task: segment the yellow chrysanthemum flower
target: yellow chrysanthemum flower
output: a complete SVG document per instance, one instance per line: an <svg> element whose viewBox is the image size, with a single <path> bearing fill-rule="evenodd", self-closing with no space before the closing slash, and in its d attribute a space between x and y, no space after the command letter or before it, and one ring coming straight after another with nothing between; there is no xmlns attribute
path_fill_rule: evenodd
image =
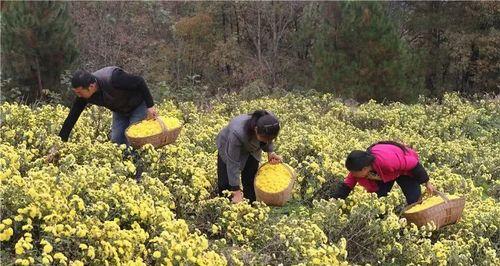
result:
<svg viewBox="0 0 500 266"><path fill-rule="evenodd" d="M289 170L286 165L282 164L264 164L260 169L258 174L255 179L255 185L260 189L265 192L272 193L280 192L284 190L289 186L292 176Z"/></svg>
<svg viewBox="0 0 500 266"><path fill-rule="evenodd" d="M439 196L434 196L424 200L421 204L418 204L404 212L407 213L413 213L418 212L439 204L443 203L445 201ZM448 199L452 200L453 199L458 199L459 197L460 196L451 195L453 196L448 196Z"/></svg>
<svg viewBox="0 0 500 266"><path fill-rule="evenodd" d="M155 135L161 133L162 129L161 125L158 121L154 120L144 120L132 126L127 130L127 134L131 137L145 137ZM181 126L181 122L177 118L167 117L162 117L157 118L162 120L169 131L170 130L175 129Z"/></svg>
<svg viewBox="0 0 500 266"><path fill-rule="evenodd" d="M52 252L53 248L51 244L50 243L46 243L46 244L43 248L43 252L48 254L48 253Z"/></svg>
<svg viewBox="0 0 500 266"><path fill-rule="evenodd" d="M161 252L157 251L154 251L153 253L153 257L156 258L160 258L161 256Z"/></svg>

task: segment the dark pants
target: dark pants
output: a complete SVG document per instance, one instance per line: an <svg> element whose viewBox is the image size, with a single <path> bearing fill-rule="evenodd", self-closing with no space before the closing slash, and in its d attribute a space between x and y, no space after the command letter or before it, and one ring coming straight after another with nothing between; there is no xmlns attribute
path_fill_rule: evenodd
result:
<svg viewBox="0 0 500 266"><path fill-rule="evenodd" d="M384 183L380 181L378 183L379 190L376 192L379 197L387 196L387 195L391 190L395 181L400 186L408 204L416 203L421 197L421 192L420 183L418 179L414 177L406 176L400 176L395 180L390 182Z"/></svg>
<svg viewBox="0 0 500 266"><path fill-rule="evenodd" d="M255 192L254 187L254 182L256 174L258 169L259 163L254 157L250 155L247 161L241 174L241 182L243 186L243 193L245 198L249 199L250 203L256 200ZM218 176L218 192L219 196L223 196L223 190L235 190L229 184L226 164L218 154L217 170Z"/></svg>

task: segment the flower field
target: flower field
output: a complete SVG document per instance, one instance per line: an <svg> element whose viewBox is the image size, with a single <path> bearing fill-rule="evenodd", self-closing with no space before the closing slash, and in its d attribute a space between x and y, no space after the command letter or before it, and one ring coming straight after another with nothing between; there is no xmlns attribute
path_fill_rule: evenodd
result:
<svg viewBox="0 0 500 266"><path fill-rule="evenodd" d="M500 102L492 99L469 101L454 94L447 94L441 104L425 100L413 105L368 103L357 106L347 105L328 94L289 95L245 101L228 95L200 108L190 102L175 103L167 100L159 105L160 114L180 119L184 124L180 137L175 144L158 149L147 146L138 151L144 163L144 173L141 182L134 180L135 167L131 157L124 156L125 148L109 142L111 112L93 106L85 110L73 130L69 142L63 144L57 135L69 110L63 106L45 105L37 107L6 103L0 104L0 190L1 194L0 255L1 265L303 265L407 265L499 265L500 241ZM364 149L373 142L387 139L401 141L417 149L436 189L446 193L467 197L464 215L459 223L435 231L432 225L420 228L406 223L395 209L405 202L401 190L396 185L388 197L379 199L358 186L346 200L315 200L310 204L306 204L322 184L332 179L342 180L347 173L343 163L350 150ZM291 202L280 208L248 203L230 204L228 199L215 197L217 156L215 137L233 116L264 108L273 111L281 120L282 130L275 144L276 152L297 171L297 178ZM50 164L44 158L54 144L59 148L59 158Z"/></svg>

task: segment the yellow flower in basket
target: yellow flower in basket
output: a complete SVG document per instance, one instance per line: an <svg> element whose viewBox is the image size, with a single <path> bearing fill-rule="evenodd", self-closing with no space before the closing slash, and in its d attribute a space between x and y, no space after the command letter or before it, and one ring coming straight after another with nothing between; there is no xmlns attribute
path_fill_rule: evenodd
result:
<svg viewBox="0 0 500 266"><path fill-rule="evenodd" d="M283 164L269 164L269 163L262 166L257 175L255 181L255 185L260 189L265 192L270 193L275 193L280 192L284 190L288 187L291 180L292 176L289 169L287 169L287 166Z"/></svg>
<svg viewBox="0 0 500 266"><path fill-rule="evenodd" d="M158 134L162 132L162 127L160 123L156 120L144 120L140 122L131 126L127 131L128 136L136 138L146 137ZM159 117L164 123L168 130L179 128L181 126L181 122L177 118L167 117Z"/></svg>
<svg viewBox="0 0 500 266"><path fill-rule="evenodd" d="M151 120L144 120L137 123L133 124L127 128L126 132L126 136L131 146L135 148L139 148L146 144L151 144L153 147L158 148L163 146L169 144L173 143L178 137L182 127L181 121L175 118L167 117L158 117L157 119Z"/></svg>
<svg viewBox="0 0 500 266"><path fill-rule="evenodd" d="M417 204L404 212L407 213L413 213L418 212L422 210L424 210L436 205L440 204L444 202L444 200L442 197L438 196L433 196L424 200L421 204ZM458 199L459 197L460 196L450 195L452 196L448 196L448 198L449 200Z"/></svg>
<svg viewBox="0 0 500 266"><path fill-rule="evenodd" d="M295 175L293 169L289 166L283 163L275 164L265 163L267 164L262 165L258 172L254 182L257 201L262 201L268 205L279 206L283 206L291 196L292 189Z"/></svg>

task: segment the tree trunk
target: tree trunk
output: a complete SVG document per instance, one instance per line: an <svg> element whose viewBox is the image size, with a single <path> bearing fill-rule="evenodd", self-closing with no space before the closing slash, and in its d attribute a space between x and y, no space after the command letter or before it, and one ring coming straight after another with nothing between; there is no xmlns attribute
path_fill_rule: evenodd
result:
<svg viewBox="0 0 500 266"><path fill-rule="evenodd" d="M278 44L279 42L278 37L277 26L276 11L275 4L276 3L272 2L271 22L272 34L272 41L273 45L272 50L272 55L270 65L270 69L272 81L272 87L276 87L276 71L275 67L277 59Z"/></svg>
<svg viewBox="0 0 500 266"><path fill-rule="evenodd" d="M176 60L176 79L177 89L181 88L180 87L180 62L181 58L180 57L180 53L179 44L176 44L176 55L177 53Z"/></svg>
<svg viewBox="0 0 500 266"><path fill-rule="evenodd" d="M261 44L261 11L260 6L257 10L257 28L257 53L259 66L262 70L262 63Z"/></svg>
<svg viewBox="0 0 500 266"><path fill-rule="evenodd" d="M36 71L37 83L38 87L36 88L38 89L37 94L35 97L36 98L43 98L43 90L41 74L39 60L37 56L35 56Z"/></svg>
<svg viewBox="0 0 500 266"><path fill-rule="evenodd" d="M426 88L430 93L430 95L434 96L438 96L437 86L436 82L436 78L438 74L439 64L440 66L439 54L440 42L439 29L435 28L431 28L428 35L429 39L430 46L428 58L428 64L426 73L425 78L425 82Z"/></svg>
<svg viewBox="0 0 500 266"><path fill-rule="evenodd" d="M476 72L477 61L479 58L479 52L477 48L476 43L473 41L471 45L471 52L469 60L469 63L462 78L462 92L470 94L474 94L474 76Z"/></svg>
<svg viewBox="0 0 500 266"><path fill-rule="evenodd" d="M235 24L236 29L237 43L239 44L241 40L239 24L239 15L236 7L233 3L234 14L235 16L235 20L236 26Z"/></svg>
<svg viewBox="0 0 500 266"><path fill-rule="evenodd" d="M223 35L224 43L228 42L227 41L227 34L228 36L226 29L226 23L227 25L226 19L227 21L225 9L225 4L224 2L221 6L222 12L222 25Z"/></svg>

